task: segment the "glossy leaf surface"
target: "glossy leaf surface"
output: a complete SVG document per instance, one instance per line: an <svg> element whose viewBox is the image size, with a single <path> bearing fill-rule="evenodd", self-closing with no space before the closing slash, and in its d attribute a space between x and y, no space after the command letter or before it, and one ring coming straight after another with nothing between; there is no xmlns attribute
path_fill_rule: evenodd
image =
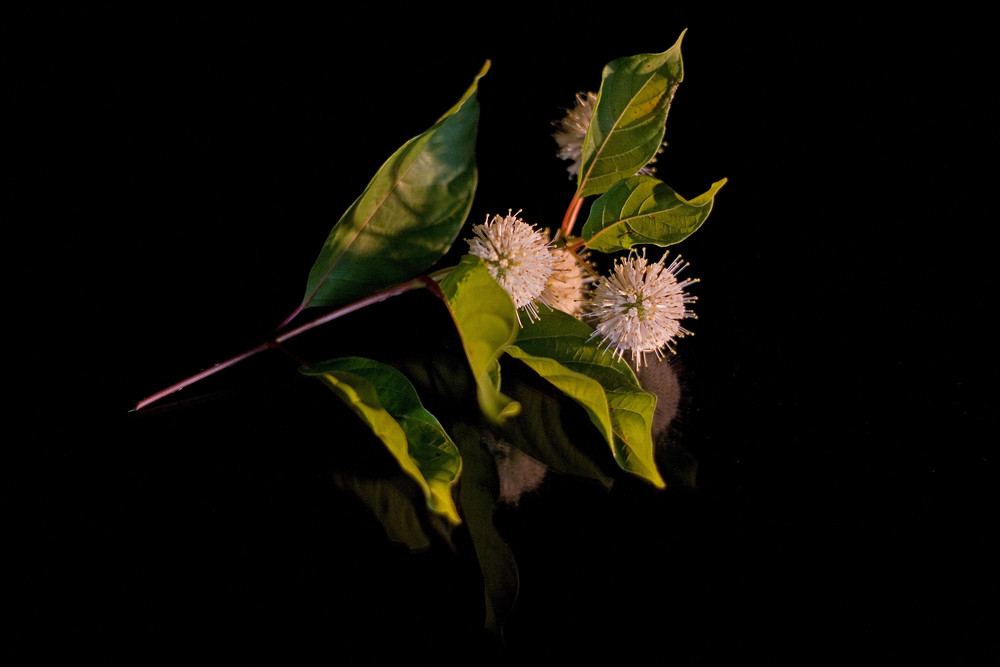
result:
<svg viewBox="0 0 1000 667"><path fill-rule="evenodd" d="M475 146L479 113L477 94L478 81L490 67L488 61L471 86L456 105L446 112L431 128L407 142L384 163L363 192L334 226L309 274L305 296L300 307L341 305L412 278L427 270L448 251L465 221L472 203L478 178L475 160Z"/></svg>
<svg viewBox="0 0 1000 667"><path fill-rule="evenodd" d="M651 176L638 175L620 181L596 200L582 229L582 235L589 249L607 253L628 249L637 244L671 245L686 239L703 224L712 210L716 193L726 182L726 178L717 182L705 193L691 200L686 200L661 181Z"/></svg>
<svg viewBox="0 0 1000 667"><path fill-rule="evenodd" d="M435 417L423 408L415 390L407 378L394 368L372 360L358 357L347 357L320 362L304 370L306 374L317 376L350 406L386 446L405 472L416 481L423 491L430 509L455 523L459 522L458 512L450 493L461 472L461 459L456 446Z"/></svg>
<svg viewBox="0 0 1000 667"><path fill-rule="evenodd" d="M582 161L578 176L577 197L603 193L621 179L634 175L652 159L660 148L665 134L665 123L674 92L684 76L681 49L684 32L667 52L656 54L643 54L617 59L605 66L601 85L588 131L582 149Z"/></svg>

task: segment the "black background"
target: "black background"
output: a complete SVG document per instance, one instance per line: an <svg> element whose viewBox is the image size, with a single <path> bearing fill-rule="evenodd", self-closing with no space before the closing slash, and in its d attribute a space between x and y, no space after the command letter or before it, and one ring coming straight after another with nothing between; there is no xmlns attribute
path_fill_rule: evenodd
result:
<svg viewBox="0 0 1000 667"><path fill-rule="evenodd" d="M960 11L874 16L865 2L780 11L766 7L514 5L428 6L390 3L360 11L333 11L316 4L277 7L15 9L5 24L5 228L28 233L7 241L7 362L11 393L3 495L15 656L250 660L320 663L404 655L483 661L501 655L581 662L611 656L674 664L904 662L976 663L995 653L989 499L993 472L992 403L984 392L997 373L986 349L992 185L996 139L995 64L980 15ZM581 480L551 478L539 494L497 517L520 561L521 596L508 624L506 653L481 633L481 584L466 536L416 555L389 544L364 509L330 483L332 461L358 437L332 398L279 353L259 356L144 412L128 412L140 398L259 342L298 304L309 268L330 228L390 154L453 105L488 58L493 65L480 83L479 186L469 221L512 208L541 226L556 226L573 192L550 132L577 91L598 88L603 65L620 56L668 49L684 28L685 77L671 110L657 175L688 198L727 178L708 223L680 247L699 283L695 336L680 342L678 360L685 396L675 436L699 461L698 489L655 492L626 480L609 494ZM300 344L374 355L417 331L433 303L416 293L341 320Z"/></svg>

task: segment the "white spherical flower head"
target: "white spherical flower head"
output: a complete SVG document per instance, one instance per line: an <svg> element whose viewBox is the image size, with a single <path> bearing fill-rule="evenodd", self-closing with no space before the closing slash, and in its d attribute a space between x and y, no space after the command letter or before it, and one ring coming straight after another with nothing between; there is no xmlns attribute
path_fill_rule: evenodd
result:
<svg viewBox="0 0 1000 667"><path fill-rule="evenodd" d="M524 310L532 320L538 319L537 303L547 304L543 295L548 280L553 270L553 259L546 235L512 213L504 217L494 215L491 221L488 215L485 222L473 227L474 237L467 240L472 254L484 260L492 276L511 298L517 311Z"/></svg>
<svg viewBox="0 0 1000 667"><path fill-rule="evenodd" d="M657 263L648 264L644 250L641 256L632 251L627 258L617 260L611 274L598 282L588 316L597 320L594 336L602 336L604 344L621 359L628 350L637 369L644 364L646 354L652 352L662 359L664 347L674 353L674 340L690 333L680 325L680 320L696 316L686 307L697 299L684 292L697 279L678 280L677 276L688 265L678 256L669 266L665 266L666 252Z"/></svg>
<svg viewBox="0 0 1000 667"><path fill-rule="evenodd" d="M583 263L587 260L563 248L555 247L551 250L553 257L553 271L547 283L541 300L556 309L560 310L576 317L581 317L589 300L590 287L593 279Z"/></svg>

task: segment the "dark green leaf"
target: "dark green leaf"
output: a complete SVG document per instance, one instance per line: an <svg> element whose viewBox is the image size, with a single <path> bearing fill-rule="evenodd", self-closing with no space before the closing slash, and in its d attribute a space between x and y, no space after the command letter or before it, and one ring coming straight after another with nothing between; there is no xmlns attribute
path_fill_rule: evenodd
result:
<svg viewBox="0 0 1000 667"><path fill-rule="evenodd" d="M402 373L391 367L369 359L347 357L325 361L303 370L306 374L319 377L354 410L383 442L405 472L416 481L426 496L428 508L455 523L460 521L451 493L461 471L461 460L457 448L436 418L424 409L411 383Z"/></svg>
<svg viewBox="0 0 1000 667"><path fill-rule="evenodd" d="M410 279L427 270L448 251L465 221L471 206L478 178L475 160L475 145L479 112L477 93L478 81L490 67L488 61L462 99L429 129L406 143L384 163L361 195L348 209L332 229L309 275L305 296L300 307L341 305Z"/></svg>
<svg viewBox="0 0 1000 667"><path fill-rule="evenodd" d="M602 193L621 179L634 175L652 159L662 144L668 111L676 88L683 79L683 65L681 55L682 32L676 43L667 51L657 54L642 54L615 60L605 67L591 122L582 149L582 162L578 177L577 198Z"/></svg>
<svg viewBox="0 0 1000 667"><path fill-rule="evenodd" d="M637 244L671 245L680 242L699 228L712 210L716 193L726 182L726 178L717 182L705 193L689 201L683 198L661 181L651 176L637 175L620 181L595 201L582 230L582 235L589 249L607 253L628 249Z"/></svg>
<svg viewBox="0 0 1000 667"><path fill-rule="evenodd" d="M498 357L516 337L519 326L513 303L507 294L490 274L483 261L473 255L465 255L458 266L439 284L461 339L471 369L477 385L477 395L480 407L487 418L496 423L519 413L520 406L500 392Z"/></svg>

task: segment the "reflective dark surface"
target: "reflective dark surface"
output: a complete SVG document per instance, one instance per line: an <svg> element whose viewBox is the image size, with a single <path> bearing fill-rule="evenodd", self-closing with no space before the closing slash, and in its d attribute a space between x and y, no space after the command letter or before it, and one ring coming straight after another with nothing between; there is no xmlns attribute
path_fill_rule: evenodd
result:
<svg viewBox="0 0 1000 667"><path fill-rule="evenodd" d="M33 37L12 57L18 153L11 200L33 240L7 248L26 268L12 270L8 355L18 378L4 496L17 656L252 660L271 656L311 663L408 655L484 661L501 655L581 662L607 656L684 664L731 664L737 660L842 664L862 656L888 664L937 655L965 665L985 656L990 625L978 609L995 583L988 546L992 449L983 384L996 374L981 347L993 299L986 296L986 173L972 158L995 147L995 102L975 72L983 66L974 16L800 19L784 14L651 9L647 18L596 20L580 8L459 20L460 37L452 38L408 8L355 17L250 11L20 14L14 32ZM602 65L619 56L668 48L685 27L685 77L670 113L657 175L687 197L729 178L705 227L678 247L698 278L696 320L674 363L682 396L668 436L697 463L696 485L658 492L623 476L609 492L592 481L554 474L495 517L519 562L520 596L507 624L505 653L482 631L482 581L465 531L416 555L388 542L365 506L333 483L336 469L360 465L355 445L367 436L330 392L296 372L296 362L277 352L262 355L138 414L128 412L137 399L261 341L299 302L308 270L330 228L394 148L432 124L462 93L487 57L494 63L480 87L479 191L469 220L513 208L540 225L556 226L573 192L549 134L575 92L599 86ZM426 293L415 293L337 322L289 346L301 358L394 352L440 311ZM590 48L571 36L604 26L612 36Z"/></svg>

